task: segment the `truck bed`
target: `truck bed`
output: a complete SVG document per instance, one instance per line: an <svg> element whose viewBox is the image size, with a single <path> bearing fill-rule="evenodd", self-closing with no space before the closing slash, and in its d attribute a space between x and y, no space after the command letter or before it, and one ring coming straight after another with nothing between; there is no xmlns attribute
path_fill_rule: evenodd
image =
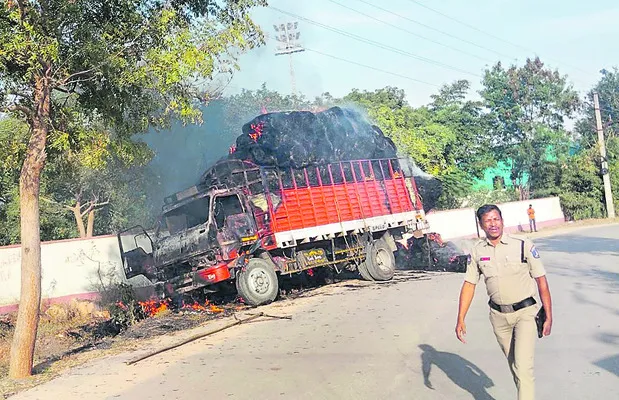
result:
<svg viewBox="0 0 619 400"><path fill-rule="evenodd" d="M353 232L376 231L405 226L416 228L414 225L425 220L420 200L417 194L414 181L411 177L407 177L394 165L393 160L363 160L328 165L328 171L312 171L312 167L305 168L300 175L296 170L287 188L279 174L276 188L273 192L273 184L268 185L279 202L274 204L272 196L268 196L270 229L279 248L293 246L298 241L322 240ZM382 171L378 174L373 173L376 166ZM322 178L326 176L326 183Z"/></svg>

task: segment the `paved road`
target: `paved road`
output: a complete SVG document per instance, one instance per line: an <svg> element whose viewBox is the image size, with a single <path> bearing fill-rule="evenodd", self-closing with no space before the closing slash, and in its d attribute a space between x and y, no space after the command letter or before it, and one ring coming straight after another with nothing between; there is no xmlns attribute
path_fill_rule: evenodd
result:
<svg viewBox="0 0 619 400"><path fill-rule="evenodd" d="M294 320L274 320L240 326L130 366L121 363L137 354L124 354L100 360L14 398L21 399L390 399L515 399L515 391L508 368L491 331L483 284L479 287L468 320L468 345L459 344L453 333L461 274L426 275L418 279L402 276L398 283L361 286L353 282L323 289L323 294L270 305L266 308L270 313L291 314ZM539 341L536 363L539 399L619 399L619 225L575 231L567 235L536 240L546 264L555 306L555 322L552 336Z"/></svg>

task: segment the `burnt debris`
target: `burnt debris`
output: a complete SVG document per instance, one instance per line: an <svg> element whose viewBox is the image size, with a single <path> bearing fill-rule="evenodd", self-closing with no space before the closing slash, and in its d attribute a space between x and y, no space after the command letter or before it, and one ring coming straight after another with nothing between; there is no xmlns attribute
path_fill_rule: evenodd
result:
<svg viewBox="0 0 619 400"><path fill-rule="evenodd" d="M397 250L395 253L396 263L396 269L402 270L457 272L464 273L466 270L467 260L468 256L453 242L443 241L439 233L431 233L421 237L411 237L406 240L406 245L400 242L396 242Z"/></svg>
<svg viewBox="0 0 619 400"><path fill-rule="evenodd" d="M229 159L247 160L261 166L298 169L313 165L318 165L347 160L397 158L397 148L391 139L384 135L380 128L371 124L359 112L347 108L333 107L320 112L296 111L267 113L256 117L242 127L242 133L230 149ZM440 181L423 172L411 162L410 174L414 176L419 192L422 198L425 212L434 208L442 190Z"/></svg>

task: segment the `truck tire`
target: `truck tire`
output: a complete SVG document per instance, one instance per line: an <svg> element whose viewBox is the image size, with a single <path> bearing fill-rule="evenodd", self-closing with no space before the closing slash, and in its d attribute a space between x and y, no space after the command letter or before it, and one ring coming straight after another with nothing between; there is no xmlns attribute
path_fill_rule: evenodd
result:
<svg viewBox="0 0 619 400"><path fill-rule="evenodd" d="M357 265L357 269L359 273L364 280L370 281L374 281L374 279L370 274L367 265L367 260L363 261ZM370 246L369 244L368 247Z"/></svg>
<svg viewBox="0 0 619 400"><path fill-rule="evenodd" d="M381 238L373 242L368 246L365 264L370 275L377 281L387 281L393 278L395 271L395 257L390 247L386 241Z"/></svg>
<svg viewBox="0 0 619 400"><path fill-rule="evenodd" d="M277 297L278 291L278 279L275 271L270 262L260 258L251 258L245 269L237 273L236 286L238 294L244 299L246 303L255 306L270 303Z"/></svg>

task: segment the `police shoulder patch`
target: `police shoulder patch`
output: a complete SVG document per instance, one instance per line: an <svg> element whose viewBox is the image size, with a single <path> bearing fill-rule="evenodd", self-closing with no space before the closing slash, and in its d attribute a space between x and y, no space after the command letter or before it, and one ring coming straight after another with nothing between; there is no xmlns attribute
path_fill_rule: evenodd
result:
<svg viewBox="0 0 619 400"><path fill-rule="evenodd" d="M535 246L532 246L531 251L530 251L533 257L537 259L541 258L540 257L540 255L538 251Z"/></svg>

